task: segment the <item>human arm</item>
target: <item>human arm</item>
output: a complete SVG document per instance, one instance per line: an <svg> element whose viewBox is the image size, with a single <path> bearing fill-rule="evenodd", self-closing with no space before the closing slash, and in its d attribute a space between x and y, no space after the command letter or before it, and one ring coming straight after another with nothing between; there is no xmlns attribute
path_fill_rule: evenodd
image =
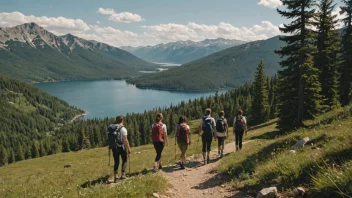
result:
<svg viewBox="0 0 352 198"><path fill-rule="evenodd" d="M165 124L164 124L162 128L164 138L165 142L165 145L168 146L168 139L167 128Z"/></svg>
<svg viewBox="0 0 352 198"><path fill-rule="evenodd" d="M226 125L226 140L228 137L228 124L227 120L225 121Z"/></svg>
<svg viewBox="0 0 352 198"><path fill-rule="evenodd" d="M202 119L201 119L199 127L199 130L198 135L201 136L202 131L202 127L203 123Z"/></svg>
<svg viewBox="0 0 352 198"><path fill-rule="evenodd" d="M189 125L187 125L188 132L187 135L188 140L188 144L191 145L191 138L190 137L191 133Z"/></svg>
<svg viewBox="0 0 352 198"><path fill-rule="evenodd" d="M215 119L213 119L213 125L214 137L215 141L217 139L217 135L216 124Z"/></svg>
<svg viewBox="0 0 352 198"><path fill-rule="evenodd" d="M243 119L245 123L245 135L247 135L248 129L247 125L247 121L245 117L243 117Z"/></svg>
<svg viewBox="0 0 352 198"><path fill-rule="evenodd" d="M131 154L131 149L127 136L128 135L124 135L122 136L124 144L128 152L128 154Z"/></svg>

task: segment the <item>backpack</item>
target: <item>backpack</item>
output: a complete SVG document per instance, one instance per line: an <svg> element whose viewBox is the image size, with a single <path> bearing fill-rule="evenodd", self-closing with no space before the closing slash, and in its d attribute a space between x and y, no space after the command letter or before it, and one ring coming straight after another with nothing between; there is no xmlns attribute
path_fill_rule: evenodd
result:
<svg viewBox="0 0 352 198"><path fill-rule="evenodd" d="M212 119L209 118L211 117L204 116L203 119L202 129L204 133L204 135L211 136L213 135L213 128Z"/></svg>
<svg viewBox="0 0 352 198"><path fill-rule="evenodd" d="M108 144L110 149L121 147L123 147L124 143L122 137L121 129L124 127L119 125L114 124L110 124L108 128Z"/></svg>
<svg viewBox="0 0 352 198"><path fill-rule="evenodd" d="M180 141L184 142L189 143L188 134L189 134L189 130L186 124L182 124L180 125L179 125L177 133L177 140Z"/></svg>
<svg viewBox="0 0 352 198"><path fill-rule="evenodd" d="M216 128L217 132L222 133L224 133L226 130L226 123L224 118L218 118L216 124Z"/></svg>
<svg viewBox="0 0 352 198"><path fill-rule="evenodd" d="M152 128L152 141L155 142L163 142L162 133L164 132L162 131L163 125L162 123L157 123L159 124L154 124Z"/></svg>
<svg viewBox="0 0 352 198"><path fill-rule="evenodd" d="M235 129L237 131L241 131L245 129L245 125L246 125L243 119L243 116L236 116Z"/></svg>

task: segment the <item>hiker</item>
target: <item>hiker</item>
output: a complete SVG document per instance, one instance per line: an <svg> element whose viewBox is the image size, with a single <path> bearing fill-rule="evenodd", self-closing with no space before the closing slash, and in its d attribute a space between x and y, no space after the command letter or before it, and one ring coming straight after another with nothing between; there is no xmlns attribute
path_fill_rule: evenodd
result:
<svg viewBox="0 0 352 198"><path fill-rule="evenodd" d="M188 148L189 145L191 145L190 132L190 128L188 124L185 116L183 116L179 118L179 121L177 125L177 133L176 135L177 143L181 152L180 160L181 160L180 164L180 168L183 169L185 169L184 164L185 166L186 158L186 152Z"/></svg>
<svg viewBox="0 0 352 198"><path fill-rule="evenodd" d="M221 111L219 114L220 117L217 119L216 126L217 135L218 143L218 154L219 158L221 158L223 157L223 153L225 144L225 139L227 139L228 135L228 123L226 118L224 117L225 115L224 111Z"/></svg>
<svg viewBox="0 0 352 198"><path fill-rule="evenodd" d="M123 124L124 120L123 116L117 116L116 119L116 123L114 124L109 125L108 129L108 133L109 155L110 157L110 149L112 150L114 161L114 182L117 182L118 176L118 169L120 161L120 157L121 155L122 162L122 166L121 175L120 179L126 179L126 175L125 172L127 165L127 158L130 157L131 152L131 148L129 144L129 142L127 138L127 130L124 126Z"/></svg>
<svg viewBox="0 0 352 198"><path fill-rule="evenodd" d="M247 123L246 119L243 115L243 111L239 109L238 114L234 119L233 126L235 136L236 146L236 151L241 150L242 150L242 141L244 133L246 133L247 136Z"/></svg>
<svg viewBox="0 0 352 198"><path fill-rule="evenodd" d="M202 149L203 155L204 165L209 163L210 161L210 154L212 139L216 140L217 136L216 131L216 123L214 118L212 117L211 116L211 109L209 108L207 108L205 112L207 114L201 119L200 123L199 132L199 136L202 136ZM203 130L203 135L202 133Z"/></svg>
<svg viewBox="0 0 352 198"><path fill-rule="evenodd" d="M152 126L152 139L153 143L156 153L156 157L154 163L154 167L153 167L155 172L160 171L158 170L162 169L161 160L161 156L164 146L164 142L166 146L168 146L168 142L167 129L166 125L162 123L163 117L164 116L160 113L158 113L155 119L155 123Z"/></svg>

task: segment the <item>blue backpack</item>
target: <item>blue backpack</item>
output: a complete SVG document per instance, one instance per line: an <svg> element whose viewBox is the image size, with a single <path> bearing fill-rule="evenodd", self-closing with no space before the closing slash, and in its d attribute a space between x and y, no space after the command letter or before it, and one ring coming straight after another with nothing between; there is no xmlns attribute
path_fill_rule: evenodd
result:
<svg viewBox="0 0 352 198"><path fill-rule="evenodd" d="M214 131L212 130L214 130L213 127L212 119L208 118L210 117L204 116L203 119L202 129L204 133L204 135L209 136L213 136Z"/></svg>
<svg viewBox="0 0 352 198"><path fill-rule="evenodd" d="M124 127L119 125L114 124L110 124L108 128L108 144L110 149L121 147L123 147L124 143L123 142L121 130Z"/></svg>

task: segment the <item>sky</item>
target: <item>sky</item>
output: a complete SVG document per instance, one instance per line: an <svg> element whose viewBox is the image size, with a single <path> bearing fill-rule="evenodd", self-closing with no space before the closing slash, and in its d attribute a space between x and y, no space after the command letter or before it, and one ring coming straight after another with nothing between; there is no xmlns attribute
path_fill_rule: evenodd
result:
<svg viewBox="0 0 352 198"><path fill-rule="evenodd" d="M142 46L186 40L199 41L206 39L224 38L248 41L266 39L280 34L279 26L288 22L276 12L276 8L283 8L280 0L0 0L0 27L11 27L25 23L34 22L57 35L63 35L69 33L88 40L94 40L116 46ZM341 1L336 0L336 4Z"/></svg>

